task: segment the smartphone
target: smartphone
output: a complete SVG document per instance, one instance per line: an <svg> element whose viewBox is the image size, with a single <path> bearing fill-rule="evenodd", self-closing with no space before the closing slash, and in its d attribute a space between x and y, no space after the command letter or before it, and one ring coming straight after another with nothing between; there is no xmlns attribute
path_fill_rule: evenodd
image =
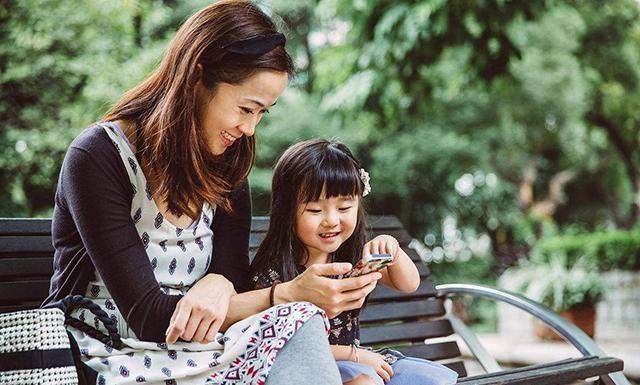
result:
<svg viewBox="0 0 640 385"><path fill-rule="evenodd" d="M367 255L360 260L352 269L352 270L346 273L343 278L355 277L367 274L371 272L378 271L390 264L393 260L392 255L387 253L380 254L375 254Z"/></svg>

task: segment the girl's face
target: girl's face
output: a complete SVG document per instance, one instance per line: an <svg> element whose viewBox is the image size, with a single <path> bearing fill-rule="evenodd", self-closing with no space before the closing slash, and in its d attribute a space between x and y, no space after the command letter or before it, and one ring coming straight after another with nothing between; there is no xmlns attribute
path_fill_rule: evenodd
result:
<svg viewBox="0 0 640 385"><path fill-rule="evenodd" d="M251 136L255 134L255 128L265 112L268 113L269 108L276 104L277 99L284 90L288 82L288 75L284 72L268 70L260 70L239 84L218 83L212 98L211 92L204 87L200 81L198 85L198 94L204 105L202 106L200 120L204 130L207 142L212 153L219 156L239 138L244 135Z"/></svg>
<svg viewBox="0 0 640 385"><path fill-rule="evenodd" d="M301 242L305 245L310 260L326 257L337 250L341 244L347 240L353 233L357 224L359 197L347 196L339 196L328 198L322 198L317 201L298 204L296 216L296 233Z"/></svg>

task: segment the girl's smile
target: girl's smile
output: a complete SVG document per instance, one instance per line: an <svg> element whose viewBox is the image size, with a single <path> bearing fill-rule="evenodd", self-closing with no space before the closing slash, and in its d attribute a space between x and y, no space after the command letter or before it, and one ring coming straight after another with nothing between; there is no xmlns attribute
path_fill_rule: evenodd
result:
<svg viewBox="0 0 640 385"><path fill-rule="evenodd" d="M353 233L357 224L358 212L358 198L349 196L338 196L329 198L322 198L317 201L298 204L296 220L296 234L305 247L311 263L323 263L327 261L330 254L336 251Z"/></svg>

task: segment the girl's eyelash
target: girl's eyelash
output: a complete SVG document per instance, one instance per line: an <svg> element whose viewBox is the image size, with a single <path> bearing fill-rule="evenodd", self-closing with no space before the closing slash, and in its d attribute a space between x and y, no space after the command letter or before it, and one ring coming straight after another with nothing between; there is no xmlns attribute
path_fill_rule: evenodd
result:
<svg viewBox="0 0 640 385"><path fill-rule="evenodd" d="M347 207L339 208L341 210L348 210L352 208L352 206Z"/></svg>

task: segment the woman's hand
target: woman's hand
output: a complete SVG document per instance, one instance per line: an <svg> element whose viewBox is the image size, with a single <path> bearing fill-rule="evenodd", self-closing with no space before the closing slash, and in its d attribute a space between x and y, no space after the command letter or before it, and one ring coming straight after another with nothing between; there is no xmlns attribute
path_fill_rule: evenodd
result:
<svg viewBox="0 0 640 385"><path fill-rule="evenodd" d="M314 264L292 280L278 285L275 293L276 303L299 301L308 301L325 310L329 318L334 318L343 311L361 308L367 295L375 288L377 281L382 275L376 272L353 278L335 279L329 277L341 275L351 270L351 263L332 263L330 264Z"/></svg>
<svg viewBox="0 0 640 385"><path fill-rule="evenodd" d="M380 235L365 244L363 248L363 256L367 255L376 254L387 253L393 256L393 262L390 264L394 264L397 260L401 249L397 240L393 237L389 235Z"/></svg>
<svg viewBox="0 0 640 385"><path fill-rule="evenodd" d="M384 360L384 356L380 354L371 351L357 348L359 363L367 365L373 368L380 377L387 383L393 375L393 370L391 366Z"/></svg>
<svg viewBox="0 0 640 385"><path fill-rule="evenodd" d="M166 332L166 342L170 344L175 343L179 337L186 341L192 341L206 343L213 341L223 322L227 313L231 296L236 294L232 284L224 276L216 274L208 274L197 282L178 303L171 318L169 326Z"/></svg>

